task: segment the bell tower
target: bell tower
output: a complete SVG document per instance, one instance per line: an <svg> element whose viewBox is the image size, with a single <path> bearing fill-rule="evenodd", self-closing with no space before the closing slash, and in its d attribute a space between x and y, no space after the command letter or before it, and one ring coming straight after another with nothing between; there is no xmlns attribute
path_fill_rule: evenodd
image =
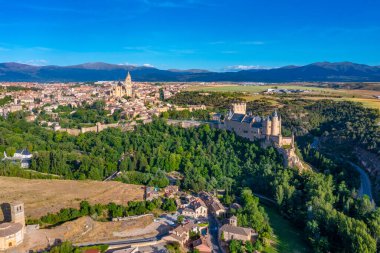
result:
<svg viewBox="0 0 380 253"><path fill-rule="evenodd" d="M22 225L24 230L25 228L25 221L24 204L21 202L12 202L14 203L10 203L11 215L11 221L14 223L18 223Z"/></svg>

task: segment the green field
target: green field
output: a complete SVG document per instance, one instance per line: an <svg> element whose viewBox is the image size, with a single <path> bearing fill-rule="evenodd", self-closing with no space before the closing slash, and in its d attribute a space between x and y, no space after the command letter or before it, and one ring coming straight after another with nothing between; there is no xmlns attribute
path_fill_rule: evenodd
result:
<svg viewBox="0 0 380 253"><path fill-rule="evenodd" d="M275 237L274 239L275 243L274 245L265 249L265 252L270 253L304 253L312 251L305 241L303 237L303 231L296 228L289 221L285 219L280 215L278 211L273 208L266 205L263 205L270 219L270 224L274 231Z"/></svg>

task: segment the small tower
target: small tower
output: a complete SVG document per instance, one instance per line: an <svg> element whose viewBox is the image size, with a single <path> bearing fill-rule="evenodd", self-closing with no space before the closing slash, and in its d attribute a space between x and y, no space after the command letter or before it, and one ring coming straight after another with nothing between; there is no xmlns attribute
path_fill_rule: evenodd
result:
<svg viewBox="0 0 380 253"><path fill-rule="evenodd" d="M291 143L291 149L294 150L295 150L295 137L293 132L291 138L292 138Z"/></svg>
<svg viewBox="0 0 380 253"><path fill-rule="evenodd" d="M232 106L233 113L240 114L244 114L245 116L246 112L246 103L233 103Z"/></svg>
<svg viewBox="0 0 380 253"><path fill-rule="evenodd" d="M280 123L277 111L276 109L272 117L272 124L271 135L274 136L279 136L280 134Z"/></svg>
<svg viewBox="0 0 380 253"><path fill-rule="evenodd" d="M233 217L230 217L228 221L230 225L235 226L236 228L237 224L237 217L235 216L231 216Z"/></svg>
<svg viewBox="0 0 380 253"><path fill-rule="evenodd" d="M11 215L11 222L21 224L25 229L25 219L24 208L24 204L21 202L12 202L14 203L10 203Z"/></svg>

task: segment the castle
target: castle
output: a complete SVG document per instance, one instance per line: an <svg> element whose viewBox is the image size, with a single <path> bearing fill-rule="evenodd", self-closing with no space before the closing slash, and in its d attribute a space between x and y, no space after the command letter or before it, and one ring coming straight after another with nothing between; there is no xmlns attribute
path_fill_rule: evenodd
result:
<svg viewBox="0 0 380 253"><path fill-rule="evenodd" d="M132 81L130 73L128 72L127 76L124 82L120 82L120 80L117 85L113 87L110 93L110 95L117 98L121 98L125 96L130 97L132 97L133 94L132 89Z"/></svg>
<svg viewBox="0 0 380 253"><path fill-rule="evenodd" d="M6 250L15 247L19 245L23 242L24 238L25 230L25 223L24 204L21 202L14 202L12 203L5 203L1 204L2 212L4 216L4 222L0 222L0 251Z"/></svg>
<svg viewBox="0 0 380 253"><path fill-rule="evenodd" d="M235 132L239 136L249 139L251 141L260 140L263 146L274 146L283 157L285 166L297 167L301 170L307 169L306 168L296 153L294 135L290 137L284 137L281 130L282 124L281 118L276 111L270 116L265 117L255 116L250 113L247 114L246 109L246 103L233 103L231 109L223 122L220 119L220 115L212 118L217 121L216 127L222 129Z"/></svg>
<svg viewBox="0 0 380 253"><path fill-rule="evenodd" d="M251 113L247 114L246 109L246 103L233 103L231 109L228 114L225 118L224 122L219 124L219 128L228 130L229 131L234 131L238 135L246 138L252 141L257 140L264 140L268 144L272 144L275 146L280 147L287 146L294 147L294 137L286 137L282 136L281 129L282 124L281 119L276 110L271 116L263 117L255 116Z"/></svg>

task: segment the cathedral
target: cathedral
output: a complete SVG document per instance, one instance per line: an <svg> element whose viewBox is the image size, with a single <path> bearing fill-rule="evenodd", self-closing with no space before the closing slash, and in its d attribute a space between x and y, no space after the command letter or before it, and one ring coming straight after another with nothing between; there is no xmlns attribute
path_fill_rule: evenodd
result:
<svg viewBox="0 0 380 253"><path fill-rule="evenodd" d="M121 98L125 96L130 97L132 97L133 94L132 89L132 81L130 73L128 72L127 76L124 82L120 82L120 80L117 85L113 87L113 88L110 93L110 95L117 98Z"/></svg>
<svg viewBox="0 0 380 253"><path fill-rule="evenodd" d="M283 137L281 131L281 124L282 126L281 118L276 111L270 116L265 117L255 116L250 113L247 114L246 109L246 103L236 103L232 104L232 108L226 117L223 123L219 124L219 128L225 129L229 131L234 131L238 135L246 138L252 141L257 140L264 140L269 143L271 143L279 147L285 146L289 146L294 147L294 142L293 137Z"/></svg>

